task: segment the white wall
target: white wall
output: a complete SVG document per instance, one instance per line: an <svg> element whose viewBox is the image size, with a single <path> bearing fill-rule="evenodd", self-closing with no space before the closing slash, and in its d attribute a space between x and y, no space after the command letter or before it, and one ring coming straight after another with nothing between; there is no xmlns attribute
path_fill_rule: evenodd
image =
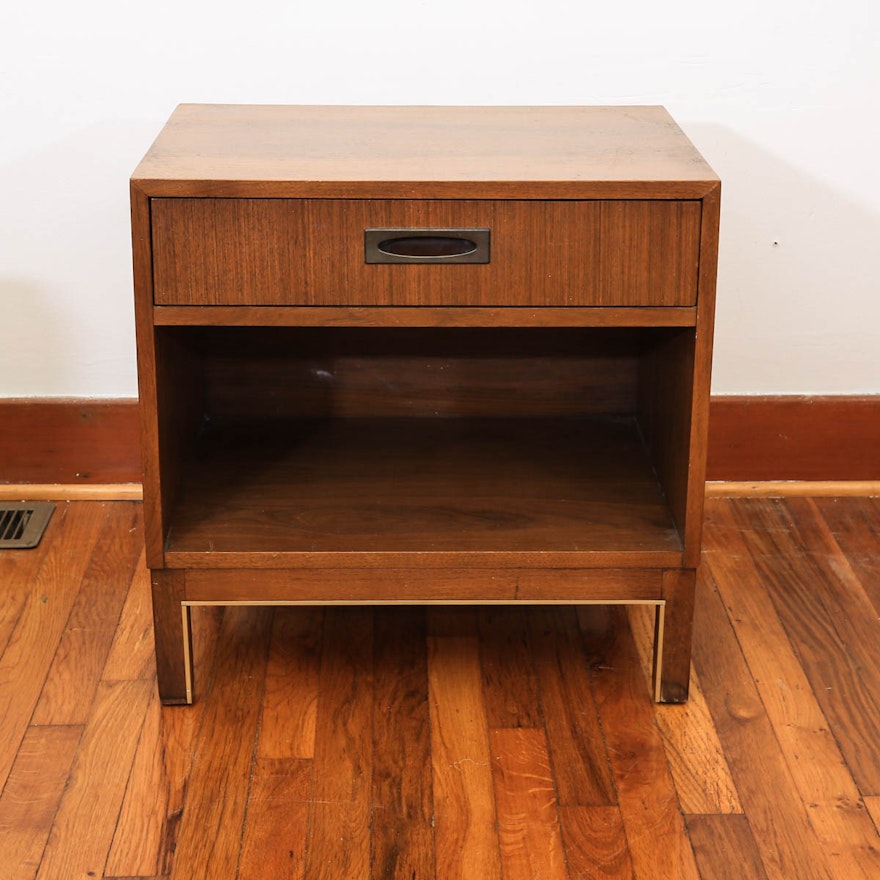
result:
<svg viewBox="0 0 880 880"><path fill-rule="evenodd" d="M4 13L0 80L0 396L135 396L136 390L126 180L174 105L185 102L518 104L657 103L666 105L725 181L714 390L718 393L880 393L880 5L874 0L776 0L715 4L694 0L605 4L503 0L431 3L421 0L314 2L267 0L161 0L135 5L112 0L18 0Z"/></svg>

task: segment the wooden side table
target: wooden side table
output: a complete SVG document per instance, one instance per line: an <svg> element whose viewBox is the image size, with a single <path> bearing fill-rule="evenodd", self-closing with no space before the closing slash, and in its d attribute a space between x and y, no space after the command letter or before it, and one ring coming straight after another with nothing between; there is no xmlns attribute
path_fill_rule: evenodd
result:
<svg viewBox="0 0 880 880"><path fill-rule="evenodd" d="M203 603L646 603L657 608L656 699L677 703L687 698L695 571L699 563L720 191L719 180L661 107L309 107L181 105L131 177L132 223L143 448L147 559L152 575L159 690L166 704L192 701L191 607Z"/></svg>

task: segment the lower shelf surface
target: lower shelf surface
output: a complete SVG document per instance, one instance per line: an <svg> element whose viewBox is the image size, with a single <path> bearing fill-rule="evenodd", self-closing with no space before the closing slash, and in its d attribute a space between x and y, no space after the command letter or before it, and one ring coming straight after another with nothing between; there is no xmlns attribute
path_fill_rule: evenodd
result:
<svg viewBox="0 0 880 880"><path fill-rule="evenodd" d="M476 420L422 418L418 419L344 419L235 423L211 427L186 469L166 548L166 565L174 567L254 567L442 564L471 564L485 554L485 565L618 565L660 567L680 564L681 542L634 418Z"/></svg>

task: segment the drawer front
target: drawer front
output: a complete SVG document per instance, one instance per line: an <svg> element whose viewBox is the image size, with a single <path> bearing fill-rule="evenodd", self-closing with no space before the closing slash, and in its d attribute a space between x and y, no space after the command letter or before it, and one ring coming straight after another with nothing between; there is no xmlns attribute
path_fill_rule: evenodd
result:
<svg viewBox="0 0 880 880"><path fill-rule="evenodd" d="M692 306L696 302L701 206L699 200L594 200L586 201L198 199L157 198L151 201L155 303L161 305L458 306ZM364 252L364 230L375 227L405 229L489 228L489 263L441 264L367 264Z"/></svg>

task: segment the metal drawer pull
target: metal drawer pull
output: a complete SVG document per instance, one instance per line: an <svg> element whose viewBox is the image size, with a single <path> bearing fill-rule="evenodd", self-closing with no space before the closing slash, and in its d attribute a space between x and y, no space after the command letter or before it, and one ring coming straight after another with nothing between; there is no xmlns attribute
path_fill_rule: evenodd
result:
<svg viewBox="0 0 880 880"><path fill-rule="evenodd" d="M388 263L489 263L490 230L486 228L470 229L428 229L372 228L364 231L365 262L369 264Z"/></svg>

